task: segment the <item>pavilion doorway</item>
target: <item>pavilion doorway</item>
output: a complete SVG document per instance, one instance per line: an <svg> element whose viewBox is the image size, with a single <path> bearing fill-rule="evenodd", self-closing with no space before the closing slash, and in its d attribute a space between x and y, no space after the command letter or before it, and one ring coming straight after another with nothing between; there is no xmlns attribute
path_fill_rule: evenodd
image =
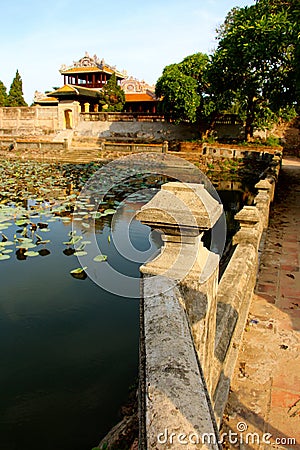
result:
<svg viewBox="0 0 300 450"><path fill-rule="evenodd" d="M68 129L72 129L73 127L73 123L72 110L70 109L68 109L64 111L64 116L65 128Z"/></svg>

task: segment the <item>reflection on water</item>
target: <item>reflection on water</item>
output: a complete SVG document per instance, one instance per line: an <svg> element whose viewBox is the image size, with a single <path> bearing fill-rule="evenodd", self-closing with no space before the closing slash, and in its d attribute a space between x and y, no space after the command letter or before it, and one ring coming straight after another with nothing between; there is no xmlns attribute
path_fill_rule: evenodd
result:
<svg viewBox="0 0 300 450"><path fill-rule="evenodd" d="M28 258L18 249L11 259L0 263L0 350L1 360L0 383L0 450L40 450L40 448L70 450L90 450L117 420L120 406L126 401L129 386L135 381L137 374L138 355L139 309L138 300L116 296L103 290L89 279L79 280L72 278L69 272L79 265L73 249L62 245L72 227L61 220L50 223L48 236L50 241L38 250L41 257ZM133 195L124 202L115 192L107 200L119 205L118 215L114 218L109 216L96 221L97 242L103 254L107 255L113 268L135 278L137 292L139 288L139 266L161 246L159 233L152 231L132 218L145 201ZM225 205L229 228L233 230L232 217L245 201L244 191L224 190L218 191ZM11 226L5 233L8 239L14 240L15 227ZM83 239L88 240L90 232L87 228ZM145 180L139 180L139 188L144 188ZM114 240L109 239L113 230ZM99 264L99 271L106 266ZM33 221L40 221L38 216ZM128 240L123 233L128 233Z"/></svg>

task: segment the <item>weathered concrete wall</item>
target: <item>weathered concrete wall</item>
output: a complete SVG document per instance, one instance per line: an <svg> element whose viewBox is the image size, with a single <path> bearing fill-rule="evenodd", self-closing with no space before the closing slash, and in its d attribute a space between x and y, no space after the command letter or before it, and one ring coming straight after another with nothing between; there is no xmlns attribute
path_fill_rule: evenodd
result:
<svg viewBox="0 0 300 450"><path fill-rule="evenodd" d="M54 107L14 107L6 108L2 107L0 110L0 135L24 136L33 135L48 135L54 133L58 128L58 108Z"/></svg>
<svg viewBox="0 0 300 450"><path fill-rule="evenodd" d="M18 152L31 152L35 153L40 152L50 153L55 151L59 152L67 150L67 142L56 142L44 140L40 141L13 139L10 140L1 138L0 135L0 148L3 149L11 148L11 151Z"/></svg>
<svg viewBox="0 0 300 450"><path fill-rule="evenodd" d="M42 107L38 106L32 107L0 107L0 136L16 136L20 137L25 136L35 136L52 135L58 131L63 130L69 127L76 128L79 121L79 106L78 102L61 102L58 106Z"/></svg>
<svg viewBox="0 0 300 450"><path fill-rule="evenodd" d="M183 124L176 125L171 123L161 122L121 122L85 121L81 119L76 130L75 135L80 136L84 136L95 137L99 139L114 140L121 140L125 141L136 139L150 142L155 141L195 139L200 137L199 130L194 126Z"/></svg>

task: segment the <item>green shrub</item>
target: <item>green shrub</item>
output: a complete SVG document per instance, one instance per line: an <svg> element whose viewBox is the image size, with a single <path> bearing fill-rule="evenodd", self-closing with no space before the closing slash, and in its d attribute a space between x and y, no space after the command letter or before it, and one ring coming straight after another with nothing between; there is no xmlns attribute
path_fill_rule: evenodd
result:
<svg viewBox="0 0 300 450"><path fill-rule="evenodd" d="M279 146L280 144L280 138L276 137L271 135L272 136L269 136L266 140L266 144L270 146Z"/></svg>

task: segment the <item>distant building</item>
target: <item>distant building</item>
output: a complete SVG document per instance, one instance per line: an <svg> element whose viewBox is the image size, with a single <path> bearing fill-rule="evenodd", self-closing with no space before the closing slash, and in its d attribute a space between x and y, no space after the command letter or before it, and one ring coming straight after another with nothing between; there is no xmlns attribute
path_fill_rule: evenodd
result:
<svg viewBox="0 0 300 450"><path fill-rule="evenodd" d="M156 114L158 101L155 95L155 87L149 85L144 81L140 81L132 77L128 77L126 72L117 70L115 66L111 66L104 61L104 59L100 60L96 55L92 57L86 52L84 57L78 61L74 61L72 65L68 67L64 65L61 67L60 72L64 78L64 85L50 93L42 94L36 92L35 99L35 104L43 106L56 105L61 102L70 102L77 101L80 105L82 112L97 112L99 107L98 98L98 93L108 81L114 72L118 82L124 91L126 101L124 108L124 112L135 112Z"/></svg>
<svg viewBox="0 0 300 450"><path fill-rule="evenodd" d="M132 77L128 77L121 81L121 86L125 93L126 102L124 107L124 111L129 112L143 112L155 114L157 113L157 108L158 100L155 95L155 86L151 86L147 84L144 80L140 81Z"/></svg>

